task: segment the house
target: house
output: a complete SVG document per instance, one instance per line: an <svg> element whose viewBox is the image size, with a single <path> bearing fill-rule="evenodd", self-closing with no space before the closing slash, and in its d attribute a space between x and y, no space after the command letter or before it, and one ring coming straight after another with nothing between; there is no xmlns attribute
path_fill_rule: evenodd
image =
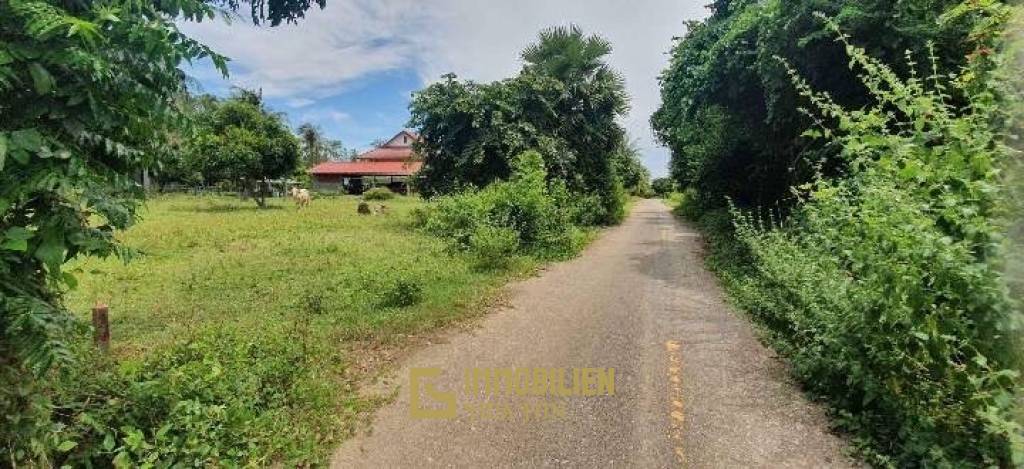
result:
<svg viewBox="0 0 1024 469"><path fill-rule="evenodd" d="M404 129L382 145L359 155L352 161L322 163L312 168L310 172L314 188L323 189L345 190L350 193L358 194L371 187L385 186L396 192L407 192L409 188L409 181L422 166L422 160L413 150L413 145L420 137L413 132Z"/></svg>

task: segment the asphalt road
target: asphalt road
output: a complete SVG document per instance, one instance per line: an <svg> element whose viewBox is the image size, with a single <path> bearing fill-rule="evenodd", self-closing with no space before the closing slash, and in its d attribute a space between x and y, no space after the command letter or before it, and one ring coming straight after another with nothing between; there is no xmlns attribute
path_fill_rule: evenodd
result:
<svg viewBox="0 0 1024 469"><path fill-rule="evenodd" d="M428 346L411 355L393 372L391 382L401 387L397 399L377 413L371 430L346 442L334 455L334 467L819 467L850 467L850 461L843 455L844 441L829 433L823 410L806 400L788 378L784 366L757 339L749 323L727 305L714 276L703 267L700 235L674 218L661 201L641 201L625 223L608 231L575 260L554 265L539 276L512 285L508 305L497 309L471 331L450 334L442 343ZM455 417L444 419L413 417L410 404L411 370L425 368L441 369L440 376L420 379L421 409L444 410L447 397L429 394L428 386L455 398ZM501 378L507 369L527 370L533 378L520 376L523 386L511 390L498 380L494 389L467 390L466 369L492 370ZM571 370L598 367L586 381ZM578 384L601 395L586 396ZM560 388L553 376L563 376Z"/></svg>

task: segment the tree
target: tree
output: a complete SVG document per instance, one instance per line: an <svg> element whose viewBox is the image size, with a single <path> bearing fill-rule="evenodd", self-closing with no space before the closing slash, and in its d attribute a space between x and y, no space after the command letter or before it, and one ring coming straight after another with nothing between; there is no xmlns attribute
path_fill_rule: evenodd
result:
<svg viewBox="0 0 1024 469"><path fill-rule="evenodd" d="M570 180L569 188L599 197L603 213L599 218L605 223L617 223L625 214L625 199L620 178L615 172L614 163L615 153L625 146L625 131L617 122L628 110L628 99L622 78L605 61L612 49L608 41L596 35L587 36L575 24L568 27L553 27L540 31L538 42L527 47L521 55L525 63L523 75L533 74L555 79L565 87L565 93L555 103L559 119L556 123L556 134L566 141L567 145L578 152L573 167L576 177Z"/></svg>
<svg viewBox="0 0 1024 469"><path fill-rule="evenodd" d="M207 0L207 3L236 10L246 3L250 5L251 17L255 25L264 22L268 22L273 26L277 26L283 22L292 23L305 16L305 12L315 5L322 9L326 6L327 0Z"/></svg>
<svg viewBox="0 0 1024 469"><path fill-rule="evenodd" d="M434 84L416 94L410 107L412 117L409 125L417 129L423 140L417 144L419 153L424 156L425 164L419 175L419 189L427 196L456 192L468 186L482 187L499 179L507 179L511 174L511 162L514 156L530 149L536 149L544 158L550 178L568 178L568 162L575 159L575 153L549 130L558 116L551 102L562 94L562 87L552 79L527 76L486 84L458 80L454 74L448 74L443 81Z"/></svg>
<svg viewBox="0 0 1024 469"><path fill-rule="evenodd" d="M109 0L105 1L0 0L0 413L6 417L0 431L1 451L16 463L45 457L59 443L48 440L49 417L46 396L35 389L38 378L56 363L67 363L73 356L66 341L74 321L61 304L61 292L76 285L73 274L64 269L65 262L82 255L110 256L124 253L113 233L132 225L143 194L134 178L143 169L155 169L167 154L168 142L185 120L177 98L185 91L184 75L178 68L181 63L207 58L224 74L227 59L179 31L178 22L214 19L218 4L194 0L160 1ZM254 21L286 22L299 17L310 2L270 0L270 17L263 16L262 0L253 4ZM239 2L232 0L225 8L237 7Z"/></svg>
<svg viewBox="0 0 1024 469"><path fill-rule="evenodd" d="M210 116L204 119L193 144L191 152L194 165L207 182L222 181L234 184L251 194L259 207L265 207L265 188L263 184L269 179L275 179L290 174L295 168L299 159L299 144L283 121L281 115L267 111L260 100L253 100L254 93L241 91L213 108Z"/></svg>
<svg viewBox="0 0 1024 469"><path fill-rule="evenodd" d="M728 197L741 206L785 204L794 203L789 188L813 178L818 172L840 176L846 168L835 147L800 135L814 122L801 111L801 103L778 59L783 58L816 89L825 90L839 103L851 107L869 106L874 100L848 67L846 55L813 13L822 12L837 19L842 30L863 44L870 55L894 66L899 73L931 74L931 69L904 61L906 50L926 52L931 42L940 70L957 70L970 52L970 29L965 20L942 21L943 12L960 0L915 0L896 2L885 0L851 1L804 0L792 1L721 0L710 5L711 16L703 21L687 23L687 34L673 46L669 66L660 77L662 104L651 120L657 137L672 150L671 175L682 186L695 188L706 205L722 207Z"/></svg>
<svg viewBox="0 0 1024 469"><path fill-rule="evenodd" d="M311 123L305 123L299 126L297 130L303 162L305 167L311 167L323 162L342 159L348 156L348 151L344 147L341 141L328 138L323 134L323 130L318 126Z"/></svg>
<svg viewBox="0 0 1024 469"><path fill-rule="evenodd" d="M666 197L675 191L675 183L670 177L661 177L659 178L655 178L651 183L651 190L659 197Z"/></svg>
<svg viewBox="0 0 1024 469"><path fill-rule="evenodd" d="M620 147L615 153L613 157L613 169L621 181L624 189L632 195L644 197L649 196L651 192L651 183L650 172L643 164L641 160L641 152L638 146L633 142L623 142Z"/></svg>
<svg viewBox="0 0 1024 469"><path fill-rule="evenodd" d="M548 29L541 32L539 41L524 51L525 66L517 77L491 83L460 81L452 74L416 94L411 105L410 126L418 130L423 139L417 146L426 163L420 175L420 189L427 195L450 193L468 186L480 187L509 176L512 157L528 150L536 150L544 158L549 180L560 180L574 194L596 197L600 202L593 217L604 223L614 223L624 215L624 193L613 160L625 141L625 132L616 120L627 111L627 99L621 78L603 62L609 48L606 41L596 36L585 36L577 27Z"/></svg>
<svg viewBox="0 0 1024 469"><path fill-rule="evenodd" d="M564 83L577 83L600 79L602 77L616 74L603 59L613 51L610 42L597 35L586 36L576 24L567 27L559 26L545 29L540 32L538 42L530 45L520 54L528 70L555 78Z"/></svg>

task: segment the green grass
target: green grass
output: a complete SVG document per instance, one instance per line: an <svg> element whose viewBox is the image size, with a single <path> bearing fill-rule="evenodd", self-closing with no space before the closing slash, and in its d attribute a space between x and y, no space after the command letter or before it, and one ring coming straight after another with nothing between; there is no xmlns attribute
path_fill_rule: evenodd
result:
<svg viewBox="0 0 1024 469"><path fill-rule="evenodd" d="M386 202L388 214L358 215L356 197L316 198L308 208L299 210L285 200L275 200L267 210L229 197L163 196L149 201L141 223L122 234L123 244L137 253L127 265L116 259L87 259L74 264L80 285L66 296L67 305L85 321L94 302L109 303L112 335L110 355L94 353L85 333L78 343L84 348L78 364L54 376L52 398L60 425L53 437L75 445L56 465L156 464L317 466L383 399L359 393L358 384L379 369L352 365L371 363L380 345L401 347L407 334L424 333L484 311L485 302L510 278L530 272L536 262L520 256L503 269L482 269L474 256L450 252L442 240L413 228L411 212L425 204L419 198L399 197Z"/></svg>
<svg viewBox="0 0 1024 469"><path fill-rule="evenodd" d="M136 354L170 342L207 324L228 325L257 331L266 324L281 321L304 309L310 297L320 301L322 311L315 324L340 340L363 339L390 340L397 333L429 329L463 316L510 273L475 269L471 257L447 253L442 241L412 229L409 212L423 204L418 198L400 197L387 203L389 215L358 216L356 197L316 198L307 209L297 210L288 201L272 200L270 209L257 209L254 204L227 197L164 196L149 201L141 222L123 235L124 244L138 253L127 265L116 259L89 259L74 265L79 273L79 286L67 298L69 307L84 318L97 300L110 305L113 350L120 354ZM422 301L406 308L386 307L388 291L400 281L420 285ZM527 268L520 261L517 270Z"/></svg>

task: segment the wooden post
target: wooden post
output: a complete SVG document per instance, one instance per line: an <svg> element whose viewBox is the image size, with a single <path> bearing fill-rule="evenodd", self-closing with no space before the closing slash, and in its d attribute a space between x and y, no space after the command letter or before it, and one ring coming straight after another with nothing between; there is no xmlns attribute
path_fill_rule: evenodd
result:
<svg viewBox="0 0 1024 469"><path fill-rule="evenodd" d="M95 345L104 351L109 351L110 333L108 311L108 306L98 302L92 310L92 321L94 329L94 341Z"/></svg>

